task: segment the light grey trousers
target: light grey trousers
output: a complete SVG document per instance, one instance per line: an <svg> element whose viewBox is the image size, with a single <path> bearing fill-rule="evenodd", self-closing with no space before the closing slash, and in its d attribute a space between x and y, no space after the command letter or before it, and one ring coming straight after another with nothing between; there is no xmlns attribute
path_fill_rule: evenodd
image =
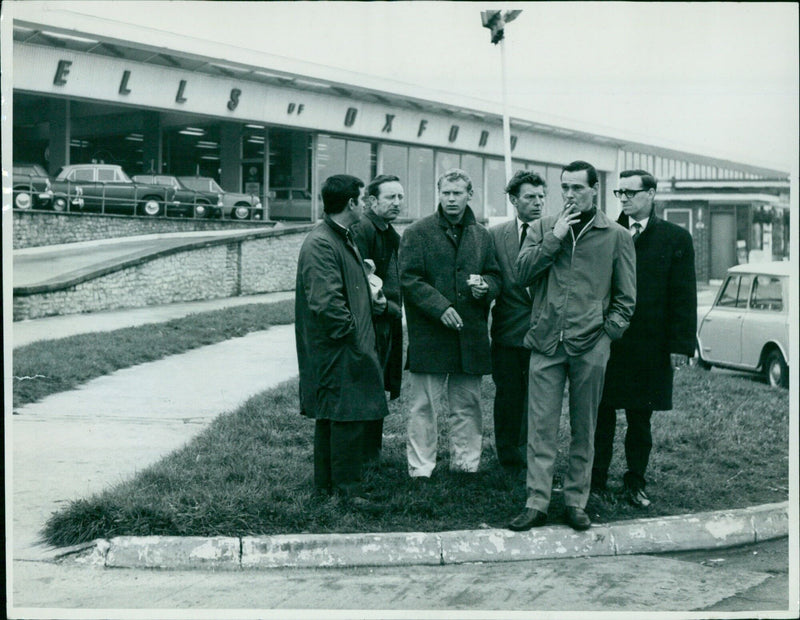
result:
<svg viewBox="0 0 800 620"><path fill-rule="evenodd" d="M606 366L610 353L610 338L604 334L590 350L580 355L572 356L565 351L563 344L559 345L553 356L547 356L533 351L530 358L528 399L527 486L527 506L546 513L550 503L555 460L558 452L558 435L565 384L569 378L569 399L570 439L567 471L564 480L563 489L565 506L585 508L589 496L594 450L594 433L598 407L602 393Z"/></svg>
<svg viewBox="0 0 800 620"><path fill-rule="evenodd" d="M449 407L450 470L472 472L478 471L482 447L482 416L480 400L481 376L464 374L441 374L409 373L410 409L407 430L407 450L408 472L411 477L430 477L436 463L438 435L438 410L446 388Z"/></svg>

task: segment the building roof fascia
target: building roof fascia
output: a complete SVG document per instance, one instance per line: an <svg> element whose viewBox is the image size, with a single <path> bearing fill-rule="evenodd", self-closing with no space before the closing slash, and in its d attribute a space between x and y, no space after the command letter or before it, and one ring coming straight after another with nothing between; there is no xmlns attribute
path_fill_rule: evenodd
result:
<svg viewBox="0 0 800 620"><path fill-rule="evenodd" d="M479 114L486 123L502 124L502 107L499 103L397 81L235 46L167 32L62 9L54 9L52 4L45 4L45 9L36 8L37 3L14 2L14 26L60 33L69 37L90 37L115 48L131 47L170 57L186 58L200 63L225 64L241 69L245 73L238 78L248 80L247 72L266 71L288 81L286 85L303 90L295 81L304 78L317 81L328 87L331 95L345 96L342 90L351 93L350 98L372 99L382 97L397 105L473 118ZM682 149L658 146L644 142L644 137L625 136L623 131L610 128L601 129L615 135L597 134L597 129L579 121L515 107L509 109L511 126L515 129L556 135L563 138L588 141L615 147L622 150L692 161L714 166L729 167L763 176L788 176L788 172L700 154ZM172 42L168 47L161 43L165 40Z"/></svg>
<svg viewBox="0 0 800 620"><path fill-rule="evenodd" d="M669 181L674 189L697 189L702 188L725 189L737 190L745 188L774 190L781 191L790 189L790 184L788 178L778 178L776 179L759 179L755 180L743 179L690 179Z"/></svg>
<svg viewBox="0 0 800 620"><path fill-rule="evenodd" d="M789 208L788 203L783 202L780 197L774 195L758 193L724 193L709 191L710 192L695 191L697 192L675 193L666 192L657 194L656 201L661 202L669 201L674 202L706 201L713 203L726 203L761 202L780 207Z"/></svg>

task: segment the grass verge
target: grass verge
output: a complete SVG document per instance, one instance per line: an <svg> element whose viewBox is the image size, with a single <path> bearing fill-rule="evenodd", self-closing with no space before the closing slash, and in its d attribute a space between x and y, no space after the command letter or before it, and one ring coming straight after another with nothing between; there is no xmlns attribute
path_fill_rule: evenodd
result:
<svg viewBox="0 0 800 620"><path fill-rule="evenodd" d="M268 304L250 304L215 311L193 314L166 322L139 326L104 332L81 334L54 341L39 341L13 351L13 404L18 406L37 401L51 394L72 389L85 382L120 369L155 360L267 328L271 325L288 324L294 322L294 300L286 300Z"/></svg>
<svg viewBox="0 0 800 620"><path fill-rule="evenodd" d="M383 464L365 473L366 490L384 509L375 513L350 511L335 499L317 499L312 492L313 422L298 415L296 380L253 397L238 410L221 416L188 444L127 481L91 497L73 502L50 518L43 533L49 543L61 546L117 535L265 535L291 533L433 531L504 526L525 504L524 478L506 474L496 463L492 447L491 406L495 387L489 378L483 379L484 449L481 470L475 475L448 472L447 423L440 424L439 462L430 482L408 479L405 458L405 427L408 405L404 396L390 404L391 415L386 419ZM588 509L595 522L739 507L788 499L788 439L789 393L743 378L688 368L676 374L674 411L653 414L654 447L648 474L652 506L647 512L632 508L614 491L603 501L590 500ZM620 413L610 482L619 486L625 463L622 443L625 427L624 414ZM567 417L562 415L555 486L559 487L569 433ZM550 510L551 522L560 522L563 506L561 494L555 491Z"/></svg>

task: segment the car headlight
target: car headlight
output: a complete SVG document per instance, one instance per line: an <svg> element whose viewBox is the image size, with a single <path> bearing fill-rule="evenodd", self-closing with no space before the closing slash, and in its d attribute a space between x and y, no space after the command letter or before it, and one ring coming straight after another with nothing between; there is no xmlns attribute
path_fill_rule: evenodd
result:
<svg viewBox="0 0 800 620"><path fill-rule="evenodd" d="M257 199L254 204L254 208L261 208L261 204L260 200Z"/></svg>

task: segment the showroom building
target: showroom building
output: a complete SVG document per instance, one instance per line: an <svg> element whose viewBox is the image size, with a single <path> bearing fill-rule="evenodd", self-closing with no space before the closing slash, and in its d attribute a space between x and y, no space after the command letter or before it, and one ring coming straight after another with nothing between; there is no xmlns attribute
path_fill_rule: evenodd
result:
<svg viewBox="0 0 800 620"><path fill-rule="evenodd" d="M96 22L56 13L38 16L17 6L13 26L13 161L39 163L53 176L65 164L99 162L120 164L129 175L152 172L213 177L226 190L255 194L262 200L270 220L311 221L320 215L319 187L328 175L345 172L367 180L382 172L399 175L406 189L405 218L413 220L430 213L435 204L435 180L440 173L455 166L467 170L474 182L473 210L490 223L511 214L503 192L505 181L501 115L488 104L397 85L386 81L184 37L156 44L152 32L145 28ZM545 123L511 112L513 169L534 169L546 179L550 189L545 212L558 210L561 166L577 158L592 162L600 173L599 207L615 216L619 209L612 193L620 170L639 167L651 170L671 193L664 215L691 230L704 263L698 266L698 276L712 279L732 255L729 251L713 260L715 238L747 243L747 249L763 250L763 234L782 236L765 244L777 257L788 256L788 173ZM691 200L680 198L680 182L703 179L714 183L696 187ZM754 181L769 185L770 191L741 190ZM769 218L768 226L751 229L759 218ZM735 213L733 219L712 216L722 211Z"/></svg>

